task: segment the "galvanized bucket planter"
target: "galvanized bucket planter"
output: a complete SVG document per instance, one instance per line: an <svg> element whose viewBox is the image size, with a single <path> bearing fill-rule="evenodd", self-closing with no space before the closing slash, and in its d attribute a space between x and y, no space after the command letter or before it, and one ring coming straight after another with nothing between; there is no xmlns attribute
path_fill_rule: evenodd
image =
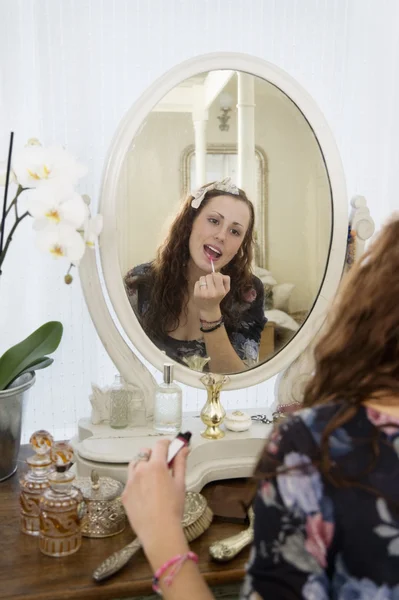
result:
<svg viewBox="0 0 399 600"><path fill-rule="evenodd" d="M20 447L22 422L23 411L29 390L35 382L35 376L34 372L28 372L19 377L5 390L0 391L0 482L14 474L17 469L17 459Z"/></svg>

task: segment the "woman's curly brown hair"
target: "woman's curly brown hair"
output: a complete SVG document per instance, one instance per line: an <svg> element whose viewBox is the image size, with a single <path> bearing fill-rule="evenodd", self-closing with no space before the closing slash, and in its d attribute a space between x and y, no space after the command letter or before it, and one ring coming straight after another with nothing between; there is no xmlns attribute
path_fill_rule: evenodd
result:
<svg viewBox="0 0 399 600"><path fill-rule="evenodd" d="M361 258L344 278L324 331L314 350L315 366L314 373L306 387L304 395L304 407L311 407L328 403L335 403L340 406L323 431L319 456L315 463L327 481L338 487L356 486L362 487L358 482L362 474L351 480L345 477L331 459L329 449L329 438L334 431L355 417L364 401L385 397L399 397L399 217L395 216L381 231ZM277 468L266 448L255 471L258 477L274 477ZM370 472L375 466L379 453L380 431L376 428L374 437L369 440L372 458L366 471ZM378 491L367 487L369 492L379 495Z"/></svg>
<svg viewBox="0 0 399 600"><path fill-rule="evenodd" d="M353 267L344 280L325 330L315 349L315 371L305 390L304 401L305 406L312 406L329 402L344 402L350 407L358 407L363 401L382 395L399 395L399 218L395 217L384 227L365 253Z"/></svg>
<svg viewBox="0 0 399 600"><path fill-rule="evenodd" d="M231 290L222 301L221 309L227 327L235 325L231 311L234 304L242 301L243 294L252 284L252 277L251 266L253 257L254 209L252 204L243 190L239 189L239 195L214 190L207 192L199 208L195 209L190 205L194 197L190 194L183 203L170 228L168 235L158 251L149 273L140 277L136 284L147 286L149 293L149 307L142 319L143 327L152 338L163 339L172 331L178 327L181 314L186 308L189 297L188 293L187 266L189 258L189 241L194 221L210 200L215 197L223 195L229 195L236 201L242 201L248 206L250 213L250 222L242 243L236 255L220 272L231 277Z"/></svg>

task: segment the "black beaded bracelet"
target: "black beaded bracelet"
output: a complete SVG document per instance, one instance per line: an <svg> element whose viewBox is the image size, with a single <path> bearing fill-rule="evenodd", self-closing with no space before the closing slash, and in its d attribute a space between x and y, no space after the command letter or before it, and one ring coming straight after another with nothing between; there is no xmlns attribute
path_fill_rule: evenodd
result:
<svg viewBox="0 0 399 600"><path fill-rule="evenodd" d="M222 317L219 322L217 324L210 328L203 328L201 325L200 330L200 331L204 333L212 332L216 330L222 326L224 322L224 320Z"/></svg>

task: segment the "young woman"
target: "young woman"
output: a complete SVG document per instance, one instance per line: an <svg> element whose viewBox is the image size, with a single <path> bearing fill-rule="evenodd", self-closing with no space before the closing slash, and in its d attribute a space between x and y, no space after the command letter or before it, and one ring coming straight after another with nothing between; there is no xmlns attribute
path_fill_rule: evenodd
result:
<svg viewBox="0 0 399 600"><path fill-rule="evenodd" d="M187 198L175 219L164 243L158 251L155 261L133 268L125 277L125 285L130 301L146 332L155 344L176 360L190 364L190 357L196 355L210 358L209 370L219 373L238 372L257 363L260 339L266 320L264 314L264 291L261 281L251 273L253 251L254 209L244 192L227 180L206 185Z"/></svg>
<svg viewBox="0 0 399 600"><path fill-rule="evenodd" d="M315 372L305 391L305 408L281 422L269 440L256 468L257 491L254 502L255 534L242 595L245 599L304 600L397 600L399 596L399 221L397 217L383 229L375 242L352 270L338 297L333 315L315 351ZM167 600L185 599L189 588L191 600L204 600L212 598L188 550L179 522L183 508L185 455L177 456L171 477L166 464L167 442L161 441L152 452L146 451L142 456L147 459L131 465L123 500L129 518L142 543L154 573L158 570L160 587ZM166 585L173 567L172 563L181 567Z"/></svg>

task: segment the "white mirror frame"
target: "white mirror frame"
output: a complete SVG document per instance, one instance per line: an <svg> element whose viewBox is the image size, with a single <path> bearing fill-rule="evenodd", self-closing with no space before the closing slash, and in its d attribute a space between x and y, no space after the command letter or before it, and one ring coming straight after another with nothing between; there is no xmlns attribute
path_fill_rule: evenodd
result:
<svg viewBox="0 0 399 600"><path fill-rule="evenodd" d="M304 89L289 75L274 65L259 58L237 53L214 53L197 57L180 64L155 81L135 103L122 120L112 142L104 170L99 211L104 215L104 227L100 240L101 265L107 290L115 312L122 328L137 350L158 370L162 370L165 356L147 337L132 309L125 291L118 256L118 234L116 222L118 183L123 163L132 141L153 107L173 88L184 80L201 72L227 69L246 72L268 81L277 87L295 103L303 114L314 132L323 154L330 182L332 197L332 237L329 257L324 279L318 296L307 320L292 340L271 360L248 371L232 375L226 389L238 389L253 386L264 381L287 368L307 347L323 323L329 304L337 289L342 275L347 245L348 217L348 204L344 174L338 150L329 127L317 105ZM80 272L84 294L93 322L104 345L115 365L126 380L143 388L148 408L151 414L151 389L154 384L153 377L125 342L105 301L106 296L100 282L101 269L91 253L85 253L92 256L81 263ZM175 363L175 379L190 386L201 388L200 373Z"/></svg>

